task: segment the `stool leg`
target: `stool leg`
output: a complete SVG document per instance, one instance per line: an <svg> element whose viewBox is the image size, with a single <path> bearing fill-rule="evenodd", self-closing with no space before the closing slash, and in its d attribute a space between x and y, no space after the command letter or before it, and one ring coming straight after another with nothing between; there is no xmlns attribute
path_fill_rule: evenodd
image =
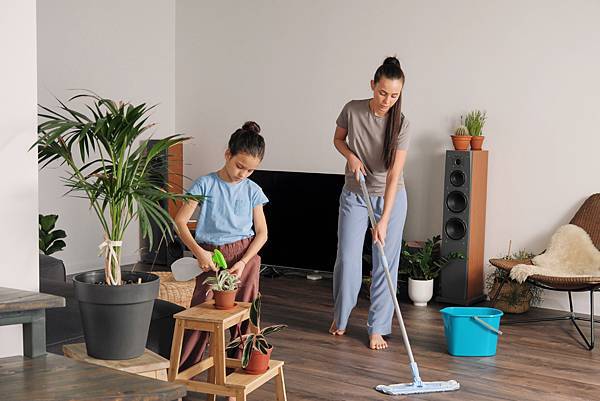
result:
<svg viewBox="0 0 600 401"><path fill-rule="evenodd" d="M224 385L226 378L225 353L225 336L224 329L222 324L216 324L213 331L212 336L213 340L211 344L211 352L213 353L214 361L215 383L218 385Z"/></svg>
<svg viewBox="0 0 600 401"><path fill-rule="evenodd" d="M214 384L215 384L215 371L214 367L212 367L208 369L208 375L207 382ZM207 397L207 401L216 401L216 395L214 394L208 394ZM212 345L211 347L211 356L213 356L213 362L214 360L214 356L212 352Z"/></svg>
<svg viewBox="0 0 600 401"><path fill-rule="evenodd" d="M279 401L287 401L287 399L285 387L285 382L284 378L283 367L279 367L277 376L275 377L276 395L276 400Z"/></svg>
<svg viewBox="0 0 600 401"><path fill-rule="evenodd" d="M170 358L170 367L168 373L168 379L171 383L176 379L179 372L179 367L181 355L181 352L184 334L184 323L182 319L177 319L174 332L171 351Z"/></svg>

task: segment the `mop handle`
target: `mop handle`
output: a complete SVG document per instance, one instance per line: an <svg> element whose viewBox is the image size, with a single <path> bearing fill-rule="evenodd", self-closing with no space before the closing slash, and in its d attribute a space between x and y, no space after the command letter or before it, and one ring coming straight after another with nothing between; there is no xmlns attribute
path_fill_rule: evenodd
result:
<svg viewBox="0 0 600 401"><path fill-rule="evenodd" d="M381 259L384 268L386 279L394 304L397 317L399 321L403 339L405 347L407 351L411 365L416 365L410 344L399 305L396 295L396 290L393 283L389 269L388 261L382 245L378 240L377 244ZM372 227L375 227L377 223L366 185L364 175L360 172L360 184L363 195L368 211L370 221Z"/></svg>

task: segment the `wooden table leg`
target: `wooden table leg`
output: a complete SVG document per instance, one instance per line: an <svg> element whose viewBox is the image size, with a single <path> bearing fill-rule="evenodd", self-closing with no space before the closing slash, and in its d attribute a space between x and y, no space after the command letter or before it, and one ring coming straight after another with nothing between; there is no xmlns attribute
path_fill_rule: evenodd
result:
<svg viewBox="0 0 600 401"><path fill-rule="evenodd" d="M171 351L170 358L170 367L168 373L168 379L171 383L176 379L178 374L181 355L182 344L184 335L184 321L177 318L174 332Z"/></svg>
<svg viewBox="0 0 600 401"><path fill-rule="evenodd" d="M278 369L278 373L275 377L276 395L276 400L279 401L287 401L286 391L285 386L285 382L284 378L283 367L279 367Z"/></svg>
<svg viewBox="0 0 600 401"><path fill-rule="evenodd" d="M23 338L23 354L28 357L33 358L45 355L46 353L46 342L45 319L45 310L42 309L29 312L30 316L30 321L23 324L22 334Z"/></svg>
<svg viewBox="0 0 600 401"><path fill-rule="evenodd" d="M245 393L242 389L241 391L238 391L236 395L236 401L247 401L247 398Z"/></svg>

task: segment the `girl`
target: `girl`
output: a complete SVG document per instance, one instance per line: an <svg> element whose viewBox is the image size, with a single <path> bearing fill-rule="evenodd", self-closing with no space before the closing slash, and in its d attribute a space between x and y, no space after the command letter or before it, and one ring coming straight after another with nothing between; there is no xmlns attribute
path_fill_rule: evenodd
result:
<svg viewBox="0 0 600 401"><path fill-rule="evenodd" d="M343 335L351 312L356 303L362 280L362 252L365 233L368 226L368 214L359 183L360 172L366 176L366 183L378 223L372 230L373 241L380 241L390 262L391 275L396 281L400 255L402 235L406 215L407 201L402 174L408 147L408 123L401 111L401 94L404 83L404 74L396 57L388 57L376 71L371 82L373 97L369 99L351 101L345 105L338 118L334 138L334 146L346 159L345 185L340 198L337 257L334 272L334 316L330 331L334 335ZM369 345L371 349L383 349L388 347L383 335L390 334L394 307L389 292L377 248L372 246L373 264L370 294L371 303L368 316Z"/></svg>
<svg viewBox="0 0 600 401"><path fill-rule="evenodd" d="M212 251L217 248L222 252L228 264L230 271L240 278L240 286L236 296L237 301L250 302L258 295L260 258L257 253L267 241L267 226L262 206L269 201L259 186L248 178L262 161L265 149L265 143L258 124L254 122L247 122L231 135L225 155L225 164L220 170L197 179L187 193L198 195L207 195L206 200L201 204L194 238L186 226L199 203L191 200L182 206L175 218L177 230L182 240L195 256L203 273L197 276L195 289L191 302L191 307L200 304L213 297L211 292L207 297L208 286L202 283L208 276L213 275L217 269L212 260ZM184 369L200 362L207 344L208 337L206 332L187 330L184 338L180 367ZM234 326L231 331L233 337L236 331ZM247 326L241 332L247 331Z"/></svg>

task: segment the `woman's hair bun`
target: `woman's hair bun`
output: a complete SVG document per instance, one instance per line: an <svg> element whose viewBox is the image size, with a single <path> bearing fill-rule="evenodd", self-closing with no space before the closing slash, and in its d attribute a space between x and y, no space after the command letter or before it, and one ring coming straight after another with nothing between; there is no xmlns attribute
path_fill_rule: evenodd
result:
<svg viewBox="0 0 600 401"><path fill-rule="evenodd" d="M389 57L388 57L384 60L383 65L391 64L396 66L400 67L400 63L398 59L396 57L392 56L391 56Z"/></svg>
<svg viewBox="0 0 600 401"><path fill-rule="evenodd" d="M261 128L260 127L256 122L252 121L247 121L242 125L242 129L246 131L250 131L258 134L259 133L261 132Z"/></svg>

